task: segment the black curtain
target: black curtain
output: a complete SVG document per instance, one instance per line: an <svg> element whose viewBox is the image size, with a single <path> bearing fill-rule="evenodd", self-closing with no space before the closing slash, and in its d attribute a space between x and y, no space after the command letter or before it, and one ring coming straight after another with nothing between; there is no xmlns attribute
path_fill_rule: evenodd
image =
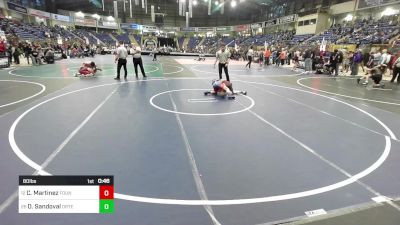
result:
<svg viewBox="0 0 400 225"><path fill-rule="evenodd" d="M175 47L175 43L173 38L163 38L159 37L158 39L159 45L159 47L164 47L164 44L167 48L168 46L171 47Z"/></svg>

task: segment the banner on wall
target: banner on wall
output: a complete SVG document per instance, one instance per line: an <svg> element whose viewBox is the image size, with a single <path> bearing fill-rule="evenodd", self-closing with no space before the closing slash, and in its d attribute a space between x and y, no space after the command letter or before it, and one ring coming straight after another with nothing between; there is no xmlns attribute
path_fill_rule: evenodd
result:
<svg viewBox="0 0 400 225"><path fill-rule="evenodd" d="M239 26L234 26L234 31L239 32L245 31L248 30L249 26L247 25L237 25Z"/></svg>
<svg viewBox="0 0 400 225"><path fill-rule="evenodd" d="M346 45L331 45L327 46L327 51L331 51L332 52L337 49L337 50L346 49L348 50L346 51L351 51L355 52L355 51L357 48L357 46L353 44L348 44Z"/></svg>
<svg viewBox="0 0 400 225"><path fill-rule="evenodd" d="M121 29L127 29L138 30L142 30L142 25L138 24L125 23L121 23L120 25Z"/></svg>
<svg viewBox="0 0 400 225"><path fill-rule="evenodd" d="M387 4L391 4L400 3L400 1L398 0L359 0L358 3L358 9L374 7Z"/></svg>
<svg viewBox="0 0 400 225"><path fill-rule="evenodd" d="M120 26L121 29L131 29L130 26L130 24L126 23L121 23Z"/></svg>
<svg viewBox="0 0 400 225"><path fill-rule="evenodd" d="M263 24L264 23L255 23L250 25L251 29L255 29L262 28Z"/></svg>
<svg viewBox="0 0 400 225"><path fill-rule="evenodd" d="M230 26L226 26L224 27L216 27L216 31L218 32L225 31L227 32L232 31L232 27Z"/></svg>
<svg viewBox="0 0 400 225"><path fill-rule="evenodd" d="M28 13L28 9L25 7L9 2L7 2L7 5L8 9L22 13L26 14Z"/></svg>
<svg viewBox="0 0 400 225"><path fill-rule="evenodd" d="M267 21L264 22L264 27L269 27L271 26L283 24L290 23L297 21L298 17L297 13L289 16L282 17L275 19Z"/></svg>
<svg viewBox="0 0 400 225"><path fill-rule="evenodd" d="M100 26L112 28L118 28L118 24L116 22L108 21L102 21L100 25Z"/></svg>
<svg viewBox="0 0 400 225"><path fill-rule="evenodd" d="M264 23L264 27L268 27L272 26L277 25L277 20L275 19L273 20L265 21Z"/></svg>
<svg viewBox="0 0 400 225"><path fill-rule="evenodd" d="M284 16L286 17L281 17L277 19L277 24L281 24L290 23L297 21L298 17L298 15L296 14L292 14L294 15Z"/></svg>
<svg viewBox="0 0 400 225"><path fill-rule="evenodd" d="M89 19L75 18L75 24L79 26L85 26L92 27L96 27L96 20L94 19Z"/></svg>
<svg viewBox="0 0 400 225"><path fill-rule="evenodd" d="M214 32L215 31L214 27L198 27L197 30L199 32Z"/></svg>
<svg viewBox="0 0 400 225"><path fill-rule="evenodd" d="M142 25L138 24L132 24L130 25L131 29L136 30L142 30Z"/></svg>
<svg viewBox="0 0 400 225"><path fill-rule="evenodd" d="M50 13L39 10L34 9L30 8L28 10L28 14L34 16L47 19L50 18Z"/></svg>
<svg viewBox="0 0 400 225"><path fill-rule="evenodd" d="M184 32L195 32L198 30L194 27L187 27L185 28L181 28L181 31Z"/></svg>
<svg viewBox="0 0 400 225"><path fill-rule="evenodd" d="M170 31L180 31L180 27L171 27L165 26L167 27L163 27L163 30Z"/></svg>
<svg viewBox="0 0 400 225"><path fill-rule="evenodd" d="M157 27L155 26L149 26L143 25L141 26L143 31L153 32L157 31Z"/></svg>
<svg viewBox="0 0 400 225"><path fill-rule="evenodd" d="M157 47L157 41L153 39L146 39L144 42L144 47L147 49L154 49L152 48Z"/></svg>
<svg viewBox="0 0 400 225"><path fill-rule="evenodd" d="M69 16L62 15L56 14L51 14L51 18L54 20L66 22L70 22L71 21Z"/></svg>

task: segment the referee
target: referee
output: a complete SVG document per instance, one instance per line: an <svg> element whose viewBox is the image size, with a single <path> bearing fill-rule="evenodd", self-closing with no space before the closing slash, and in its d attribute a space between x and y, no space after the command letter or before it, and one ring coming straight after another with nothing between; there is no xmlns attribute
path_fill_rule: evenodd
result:
<svg viewBox="0 0 400 225"><path fill-rule="evenodd" d="M226 80L229 81L230 81L229 77L228 70L229 59L231 55L229 51L230 50L226 50L226 46L223 44L220 49L216 54L216 59L214 65L214 69L217 62L218 60L219 62L218 66L219 72L219 79L222 79L222 69L224 69L224 72L226 76Z"/></svg>
<svg viewBox="0 0 400 225"><path fill-rule="evenodd" d="M118 80L120 80L120 71L122 66L123 66L125 73L124 78L127 79L127 61L126 59L128 55L127 49L124 46L122 41L119 41L119 46L116 51L115 60L116 64L118 61L117 68L117 77L113 79Z"/></svg>
<svg viewBox="0 0 400 225"><path fill-rule="evenodd" d="M144 78L145 77L146 77L145 71L144 70L143 63L141 55L141 48L138 46L134 46L130 49L132 56L133 54L133 61L134 67L136 78L138 78L138 65L140 66L141 72Z"/></svg>

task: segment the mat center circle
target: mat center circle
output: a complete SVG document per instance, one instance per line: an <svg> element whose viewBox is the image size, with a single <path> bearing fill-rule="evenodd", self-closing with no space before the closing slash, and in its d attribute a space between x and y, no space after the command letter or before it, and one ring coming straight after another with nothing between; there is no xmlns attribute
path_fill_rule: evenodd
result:
<svg viewBox="0 0 400 225"><path fill-rule="evenodd" d="M216 96L204 95L204 91L210 91L207 89L178 89L176 90L171 90L159 93L150 98L150 104L157 109L167 112L176 114L196 116L218 116L236 114L250 110L255 105L255 101L251 97L243 95L237 95L235 100L231 100L227 98Z"/></svg>

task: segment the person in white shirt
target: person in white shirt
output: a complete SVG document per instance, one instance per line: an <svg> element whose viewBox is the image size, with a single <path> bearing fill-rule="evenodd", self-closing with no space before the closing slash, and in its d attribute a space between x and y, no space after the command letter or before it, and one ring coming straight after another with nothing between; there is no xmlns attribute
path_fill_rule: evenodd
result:
<svg viewBox="0 0 400 225"><path fill-rule="evenodd" d="M144 78L145 77L146 77L145 71L144 70L143 63L141 55L141 48L138 46L133 45L131 49L130 48L130 53L133 57L133 62L135 71L136 79L138 76L138 65L140 66L141 72Z"/></svg>
<svg viewBox="0 0 400 225"><path fill-rule="evenodd" d="M381 61L379 63L380 65L384 64L387 65L388 62L389 64L390 58L390 54L388 54L387 49L383 49L385 50L382 50Z"/></svg>
<svg viewBox="0 0 400 225"><path fill-rule="evenodd" d="M246 69L248 65L250 70L251 67L251 64L253 60L254 51L253 50L253 46L251 46L246 55L247 55L248 62L245 67Z"/></svg>
<svg viewBox="0 0 400 225"><path fill-rule="evenodd" d="M381 52L383 53L381 57L380 65L384 66L383 67L382 75L383 74L385 74L387 70L388 66L389 62L390 64L391 54L386 50L388 49L385 49Z"/></svg>
<svg viewBox="0 0 400 225"><path fill-rule="evenodd" d="M127 69L126 64L127 66L127 61L126 59L128 55L128 53L125 47L124 46L122 41L119 41L119 46L116 50L115 55L115 62L118 63L117 66L117 77L113 78L116 80L120 80L120 73L121 67L123 67L125 73L124 78L127 79Z"/></svg>
<svg viewBox="0 0 400 225"><path fill-rule="evenodd" d="M216 59L214 65L214 69L217 62L218 60L219 62L218 66L219 70L219 78L222 79L222 70L223 68L226 76L226 80L230 82L228 70L229 59L231 56L229 50L226 50L226 46L222 44L220 49L216 54Z"/></svg>
<svg viewBox="0 0 400 225"><path fill-rule="evenodd" d="M157 47L154 47L153 51L152 49L153 56L153 60L151 61L157 61L157 57L158 51Z"/></svg>

